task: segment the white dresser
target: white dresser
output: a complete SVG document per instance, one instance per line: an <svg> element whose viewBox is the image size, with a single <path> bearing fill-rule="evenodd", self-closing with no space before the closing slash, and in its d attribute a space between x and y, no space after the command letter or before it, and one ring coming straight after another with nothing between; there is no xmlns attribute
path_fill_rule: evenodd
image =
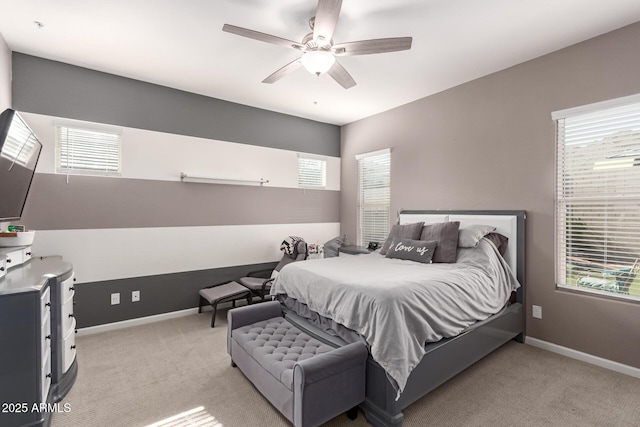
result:
<svg viewBox="0 0 640 427"><path fill-rule="evenodd" d="M55 403L62 399L71 387L77 374L77 364L75 360L75 319L73 315L73 267L59 257L31 258L31 248L0 248L0 267L4 266L0 280L0 355L0 402L5 406L0 413L0 425L4 427L40 425L48 426L52 415L42 403Z"/></svg>

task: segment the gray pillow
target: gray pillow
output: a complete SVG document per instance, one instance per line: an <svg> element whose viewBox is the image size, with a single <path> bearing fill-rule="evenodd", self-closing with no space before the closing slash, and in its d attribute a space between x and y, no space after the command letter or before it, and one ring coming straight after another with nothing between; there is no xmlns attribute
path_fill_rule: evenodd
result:
<svg viewBox="0 0 640 427"><path fill-rule="evenodd" d="M450 221L452 222L447 222L425 225L422 230L419 240L430 241L428 240L433 240L437 241L437 246L433 258L433 263L455 263L457 258L457 252L459 228L459 221Z"/></svg>
<svg viewBox="0 0 640 427"><path fill-rule="evenodd" d="M485 237L493 243L497 248L500 254L503 256L505 255L507 248L509 239L505 236L497 232L493 232L486 235Z"/></svg>
<svg viewBox="0 0 640 427"><path fill-rule="evenodd" d="M336 237L328 241L324 245L324 258L334 257L338 257L338 252L340 247L345 244L347 236L345 234Z"/></svg>
<svg viewBox="0 0 640 427"><path fill-rule="evenodd" d="M481 239L488 234L495 231L496 227L485 225L471 225L466 227L459 229L458 242L458 247L467 248L476 247Z"/></svg>
<svg viewBox="0 0 640 427"><path fill-rule="evenodd" d="M386 258L392 258L415 261L423 263L431 263L437 245L437 241L425 241L408 239L394 238L391 243L386 254Z"/></svg>
<svg viewBox="0 0 640 427"><path fill-rule="evenodd" d="M420 239L420 235L424 222L416 222L418 223L407 224L401 225L397 224L393 226L386 240L382 246L380 252L381 255L385 255L394 237L416 240L423 240L425 239Z"/></svg>

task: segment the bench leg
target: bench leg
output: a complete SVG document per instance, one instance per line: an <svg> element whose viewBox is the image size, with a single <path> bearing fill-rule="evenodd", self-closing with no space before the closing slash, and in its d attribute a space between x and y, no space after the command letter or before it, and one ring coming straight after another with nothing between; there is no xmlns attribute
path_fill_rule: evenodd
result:
<svg viewBox="0 0 640 427"><path fill-rule="evenodd" d="M357 405L356 407L349 409L346 413L348 418L352 421L358 418L358 409Z"/></svg>
<svg viewBox="0 0 640 427"><path fill-rule="evenodd" d="M217 309L217 302L214 302L212 305L213 311L212 313L211 328L213 328L215 324L215 321Z"/></svg>
<svg viewBox="0 0 640 427"><path fill-rule="evenodd" d="M203 297L201 296L199 296L199 304L198 313L200 314L202 311L203 301L205 301Z"/></svg>

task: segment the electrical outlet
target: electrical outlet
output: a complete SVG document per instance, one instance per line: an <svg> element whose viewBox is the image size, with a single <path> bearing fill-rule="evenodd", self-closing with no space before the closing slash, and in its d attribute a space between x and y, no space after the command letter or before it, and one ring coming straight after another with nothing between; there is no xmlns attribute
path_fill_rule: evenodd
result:
<svg viewBox="0 0 640 427"><path fill-rule="evenodd" d="M542 319L542 307L537 305L532 305L532 317L538 319Z"/></svg>
<svg viewBox="0 0 640 427"><path fill-rule="evenodd" d="M111 305L116 305L120 304L120 293L112 293L111 296Z"/></svg>
<svg viewBox="0 0 640 427"><path fill-rule="evenodd" d="M140 301L140 291L132 291L132 302L136 302Z"/></svg>

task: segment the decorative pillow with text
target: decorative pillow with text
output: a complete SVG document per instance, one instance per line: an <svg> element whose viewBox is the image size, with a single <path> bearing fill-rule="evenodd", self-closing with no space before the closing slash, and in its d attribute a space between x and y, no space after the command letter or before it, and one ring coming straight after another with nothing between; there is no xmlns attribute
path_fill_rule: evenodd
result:
<svg viewBox="0 0 640 427"><path fill-rule="evenodd" d="M437 241L427 241L397 238L393 238L392 242L387 251L386 257L414 261L424 263L431 263L437 245Z"/></svg>

